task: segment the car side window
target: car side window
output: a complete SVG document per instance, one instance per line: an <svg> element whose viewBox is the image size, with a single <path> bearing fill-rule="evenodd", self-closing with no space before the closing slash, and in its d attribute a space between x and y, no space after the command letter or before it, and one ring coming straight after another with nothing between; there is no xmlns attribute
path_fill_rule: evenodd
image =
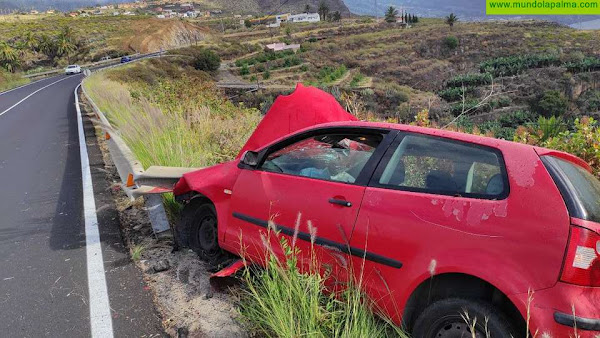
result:
<svg viewBox="0 0 600 338"><path fill-rule="evenodd" d="M508 193L508 186L502 157L499 151L494 149L436 137L409 134L404 136L393 152L380 175L376 177L376 186L413 191L470 197L493 198L504 198Z"/></svg>
<svg viewBox="0 0 600 338"><path fill-rule="evenodd" d="M261 166L261 170L339 182L354 183L379 144L383 140L383 135L373 134L328 134L308 137L269 154Z"/></svg>

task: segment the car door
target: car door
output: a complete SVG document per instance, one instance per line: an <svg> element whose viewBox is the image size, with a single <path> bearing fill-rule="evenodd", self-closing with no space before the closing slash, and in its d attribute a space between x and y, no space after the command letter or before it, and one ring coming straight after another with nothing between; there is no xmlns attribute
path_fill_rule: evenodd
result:
<svg viewBox="0 0 600 338"><path fill-rule="evenodd" d="M399 318L408 293L422 277L437 274L439 266L445 264L448 250L460 253L468 243L478 242L483 248L501 233L507 211L508 179L502 155L499 150L444 138L410 133L401 133L387 151L376 170L365 193L350 245L357 247L364 246L369 254L381 256L379 262L369 259L355 261L353 265L361 265L365 268L357 272L356 278L362 280L370 298L376 301L379 309L395 319ZM465 255L464 261L475 259Z"/></svg>
<svg viewBox="0 0 600 338"><path fill-rule="evenodd" d="M280 256L284 254L279 239L274 235L273 230L279 231L287 241L301 251L300 260L303 268L334 269L345 266L345 253L349 252L349 241L367 183L373 169L393 137L388 130L352 129L343 128L314 131L283 141L262 152L257 169L243 169L232 191L231 214L226 231L226 242L239 241L241 254L255 260L264 258L268 250Z"/></svg>

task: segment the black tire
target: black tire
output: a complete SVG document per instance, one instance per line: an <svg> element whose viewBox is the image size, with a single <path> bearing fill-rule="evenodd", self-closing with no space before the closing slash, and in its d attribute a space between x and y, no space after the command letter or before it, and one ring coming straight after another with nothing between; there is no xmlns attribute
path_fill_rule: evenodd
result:
<svg viewBox="0 0 600 338"><path fill-rule="evenodd" d="M472 338L471 329L463 317L468 313L471 323L476 320L475 330L477 338L481 337L502 338L517 337L513 329L511 324L503 314L497 309L486 303L474 300L455 298L450 298L435 302L426 308L418 317L415 323L412 333L412 337L417 338L448 338L457 337Z"/></svg>
<svg viewBox="0 0 600 338"><path fill-rule="evenodd" d="M205 200L192 201L185 206L182 212L181 218L176 228L176 236L179 245L188 247L198 254L200 258L214 265L224 254L223 250L218 246L218 234L217 229L218 223L216 211L213 205Z"/></svg>

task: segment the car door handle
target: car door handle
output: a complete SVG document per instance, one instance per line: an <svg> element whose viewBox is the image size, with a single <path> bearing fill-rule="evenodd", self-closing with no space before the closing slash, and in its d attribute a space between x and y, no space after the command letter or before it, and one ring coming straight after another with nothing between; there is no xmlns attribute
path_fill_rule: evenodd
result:
<svg viewBox="0 0 600 338"><path fill-rule="evenodd" d="M329 198L329 203L338 205L346 207L351 207L352 205L352 203L345 200L335 199L336 198L331 198L330 200Z"/></svg>

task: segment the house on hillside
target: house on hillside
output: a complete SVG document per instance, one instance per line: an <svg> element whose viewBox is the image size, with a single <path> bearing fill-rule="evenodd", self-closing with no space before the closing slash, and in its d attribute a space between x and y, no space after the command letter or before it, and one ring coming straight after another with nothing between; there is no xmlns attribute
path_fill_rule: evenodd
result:
<svg viewBox="0 0 600 338"><path fill-rule="evenodd" d="M290 15L288 18L288 22L296 23L305 22L318 22L321 20L320 15L319 13L304 13L300 14Z"/></svg>
<svg viewBox="0 0 600 338"><path fill-rule="evenodd" d="M300 48L300 44L291 44L289 45L285 43L274 43L266 45L266 48L275 52L287 50L291 50L296 51Z"/></svg>

